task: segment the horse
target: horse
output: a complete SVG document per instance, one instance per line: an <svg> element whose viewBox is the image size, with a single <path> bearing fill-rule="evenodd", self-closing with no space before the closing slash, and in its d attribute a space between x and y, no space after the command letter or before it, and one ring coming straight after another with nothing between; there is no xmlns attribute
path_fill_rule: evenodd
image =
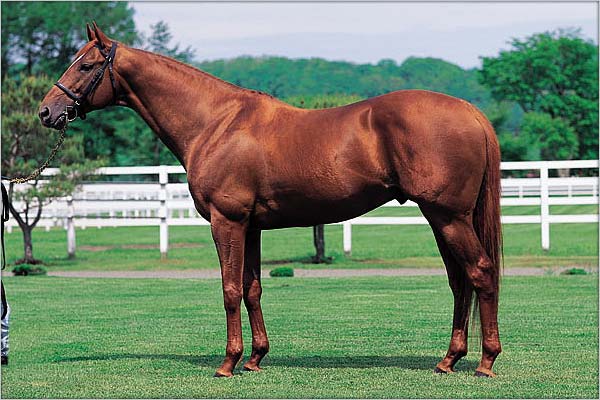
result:
<svg viewBox="0 0 600 400"><path fill-rule="evenodd" d="M76 54L73 62L41 102L39 114L43 126L60 129L71 120L109 106L122 106L134 109L178 159L186 170L190 192L199 215L209 221L221 268L223 298L227 324L227 340L224 361L216 371L216 377L231 377L243 354L240 311L242 299L247 309L252 332L252 352L242 369L260 372L260 362L270 349L261 306L261 231L289 227L304 227L343 221L363 214L391 200L416 202L431 227L446 269L454 301L452 332L447 354L433 369L438 374L452 373L458 360L466 355L469 318L479 312L482 354L475 376L494 377L493 364L501 349L497 320L502 240L500 218L500 150L494 129L484 114L469 102L439 93L421 90L397 91L341 107L313 110L297 108L258 91L241 88L174 59L124 45L108 37L95 23L86 26L88 41Z"/></svg>

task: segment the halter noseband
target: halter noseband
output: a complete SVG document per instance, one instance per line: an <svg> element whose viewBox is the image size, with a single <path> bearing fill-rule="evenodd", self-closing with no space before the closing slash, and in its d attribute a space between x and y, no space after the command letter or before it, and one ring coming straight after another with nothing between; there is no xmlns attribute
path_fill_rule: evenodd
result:
<svg viewBox="0 0 600 400"><path fill-rule="evenodd" d="M79 96L58 81L54 84L60 89L70 98L75 101L73 106L67 106L67 112L69 108L75 110L75 117L69 121L76 119L78 115L83 119L85 119L85 115L80 108L88 100L88 96L94 91L103 77L107 67L109 70L109 74L113 91L113 101L116 102L116 86L113 71L113 64L117 47L117 43L113 41L110 52L106 54L99 45L94 45L105 58L105 60L100 68L96 70L92 79L90 82Z"/></svg>

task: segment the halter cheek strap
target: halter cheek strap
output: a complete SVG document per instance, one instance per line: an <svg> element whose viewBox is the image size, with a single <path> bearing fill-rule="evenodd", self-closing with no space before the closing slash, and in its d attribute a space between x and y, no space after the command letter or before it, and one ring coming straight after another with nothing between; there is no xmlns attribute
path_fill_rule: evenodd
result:
<svg viewBox="0 0 600 400"><path fill-rule="evenodd" d="M102 79L107 68L108 68L113 94L113 102L116 102L116 84L113 71L113 65L117 47L117 43L113 42L110 50L108 54L103 51L99 45L96 45L99 51L105 58L105 60L100 68L96 70L92 79L80 95L75 94L74 92L58 81L54 84L65 93L70 98L74 101L74 105L70 106L76 113L74 120L78 115L83 119L85 119L85 114L81 111L81 106L88 101L88 96L93 93Z"/></svg>

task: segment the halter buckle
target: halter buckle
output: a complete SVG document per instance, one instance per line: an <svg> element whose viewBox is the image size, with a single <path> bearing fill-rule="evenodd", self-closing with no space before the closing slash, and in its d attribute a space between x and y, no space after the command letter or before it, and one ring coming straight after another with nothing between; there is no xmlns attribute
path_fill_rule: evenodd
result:
<svg viewBox="0 0 600 400"><path fill-rule="evenodd" d="M78 115L78 109L79 105L77 101L75 101L75 103L77 106L78 107L70 106L66 106L65 109L65 114L66 118L69 123L72 122L77 119ZM71 109L73 110L75 114L73 118L69 118L69 109Z"/></svg>

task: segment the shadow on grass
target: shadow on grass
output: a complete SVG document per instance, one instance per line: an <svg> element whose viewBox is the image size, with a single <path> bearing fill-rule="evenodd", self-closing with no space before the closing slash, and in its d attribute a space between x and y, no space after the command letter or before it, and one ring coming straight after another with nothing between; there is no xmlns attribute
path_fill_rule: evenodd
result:
<svg viewBox="0 0 600 400"><path fill-rule="evenodd" d="M350 356L346 357L340 356L294 356L290 357L276 356L267 356L261 365L266 367L275 366L298 368L367 368L394 367L415 370L432 370L441 359L433 356ZM60 358L55 361L60 362L113 361L125 359L136 360L169 360L187 362L196 366L217 368L223 360L223 355L202 355L198 356L173 354L138 354L124 353L122 354L103 354L75 357ZM478 362L471 360L463 360L457 364L457 370L476 369Z"/></svg>

